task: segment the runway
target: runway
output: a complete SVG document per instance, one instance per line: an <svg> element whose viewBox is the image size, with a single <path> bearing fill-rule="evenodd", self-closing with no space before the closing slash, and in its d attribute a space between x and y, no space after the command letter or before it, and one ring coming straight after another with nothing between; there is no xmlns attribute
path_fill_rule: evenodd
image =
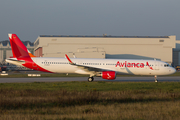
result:
<svg viewBox="0 0 180 120"><path fill-rule="evenodd" d="M38 82L57 82L74 81L87 81L88 78L86 77L45 77L47 78L39 77L30 77L28 78L0 78L0 83L21 83ZM95 77L94 80L94 81L98 81L113 82L154 82L154 77L118 77L114 80L105 80L99 77ZM158 77L158 82L180 82L180 77L178 76L170 76L166 77Z"/></svg>

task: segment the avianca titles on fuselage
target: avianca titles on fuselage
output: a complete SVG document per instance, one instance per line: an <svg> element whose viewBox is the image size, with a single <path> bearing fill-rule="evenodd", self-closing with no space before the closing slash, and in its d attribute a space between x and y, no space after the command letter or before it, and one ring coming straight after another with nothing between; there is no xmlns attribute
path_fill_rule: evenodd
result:
<svg viewBox="0 0 180 120"><path fill-rule="evenodd" d="M65 58L55 58L37 57L30 55L28 50L27 49L21 41L16 34L9 34L9 37L11 45L13 56L13 58L6 59L6 62L8 62L12 64L23 66L32 69L45 72L56 73L72 73L85 74L89 74L90 76L87 81L93 81L95 75L96 76L100 76L104 79L111 80L115 79L117 74L122 74L143 75L155 75L153 76L162 75L167 75L175 73L176 70L167 63L162 61L154 60L143 60L123 59L99 59L71 58L71 59L66 55L65 54Z"/></svg>

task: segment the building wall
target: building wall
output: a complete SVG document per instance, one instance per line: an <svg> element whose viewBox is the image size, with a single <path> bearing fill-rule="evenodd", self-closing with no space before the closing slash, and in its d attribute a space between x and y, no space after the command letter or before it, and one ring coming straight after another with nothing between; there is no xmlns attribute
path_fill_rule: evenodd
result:
<svg viewBox="0 0 180 120"><path fill-rule="evenodd" d="M6 51L11 51L11 46L8 44L4 46L0 43L0 64L3 64L6 58L9 58L7 57L12 56L12 52L10 53Z"/></svg>
<svg viewBox="0 0 180 120"><path fill-rule="evenodd" d="M35 56L42 57L42 47L38 47L40 48L36 49L35 54Z"/></svg>
<svg viewBox="0 0 180 120"><path fill-rule="evenodd" d="M0 52L0 61L3 61L3 51L5 51L1 49Z"/></svg>
<svg viewBox="0 0 180 120"><path fill-rule="evenodd" d="M173 65L175 66L180 65L180 40L177 40L176 43L176 47L177 48L173 49Z"/></svg>
<svg viewBox="0 0 180 120"><path fill-rule="evenodd" d="M5 50L6 52L6 58L9 58L13 56L11 49L7 50Z"/></svg>
<svg viewBox="0 0 180 120"><path fill-rule="evenodd" d="M163 61L165 61L169 63L172 63L172 58L173 48L175 48L175 46L176 36L160 37L107 37L61 37L63 36L57 37L45 37L42 36L38 37L34 44L35 44L35 51L39 49L38 48L42 47L43 48L42 52L42 56L45 57L64 57L64 54L67 54L71 56L69 57L73 57L73 55L78 56L78 58L84 58L88 57L93 58L115 58L128 59L126 58L135 59L159 59Z"/></svg>

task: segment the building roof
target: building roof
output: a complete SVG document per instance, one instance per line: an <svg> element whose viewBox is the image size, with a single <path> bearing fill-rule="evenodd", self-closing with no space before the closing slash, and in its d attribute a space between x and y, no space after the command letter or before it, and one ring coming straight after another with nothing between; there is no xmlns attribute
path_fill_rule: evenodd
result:
<svg viewBox="0 0 180 120"><path fill-rule="evenodd" d="M100 36L94 35L88 36L90 35L83 35L85 36L81 35L41 35L38 37L91 37L98 38L96 37L101 38L169 38L169 36L116 36L106 35Z"/></svg>

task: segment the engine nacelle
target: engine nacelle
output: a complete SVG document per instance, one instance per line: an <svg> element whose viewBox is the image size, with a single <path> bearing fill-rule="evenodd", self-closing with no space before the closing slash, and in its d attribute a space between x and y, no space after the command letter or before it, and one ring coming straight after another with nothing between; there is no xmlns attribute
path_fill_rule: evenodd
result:
<svg viewBox="0 0 180 120"><path fill-rule="evenodd" d="M102 71L101 75L103 79L112 80L114 80L116 77L116 72L114 71Z"/></svg>

